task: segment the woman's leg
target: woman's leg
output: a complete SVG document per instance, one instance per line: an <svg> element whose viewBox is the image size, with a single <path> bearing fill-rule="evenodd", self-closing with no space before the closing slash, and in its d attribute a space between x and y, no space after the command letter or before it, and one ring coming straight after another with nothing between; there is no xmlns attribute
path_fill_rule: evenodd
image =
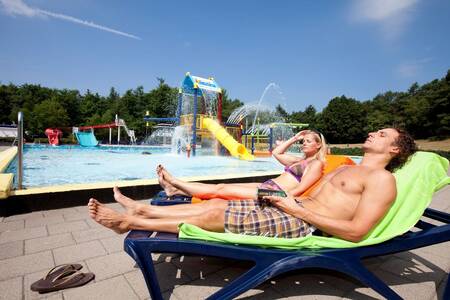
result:
<svg viewBox="0 0 450 300"><path fill-rule="evenodd" d="M162 175L162 177L167 184L173 186L174 188L182 191L186 194L192 195L204 199L218 198L225 199L256 199L256 188L260 185L259 183L217 184L210 184L187 182L173 177L166 169L161 166L159 171Z"/></svg>
<svg viewBox="0 0 450 300"><path fill-rule="evenodd" d="M88 205L90 216L98 223L120 234L133 229L139 230L160 231L177 233L179 231L178 227L180 223L187 223L195 225L207 230L219 232L224 232L224 216L227 206L226 202L209 209L198 215L174 218L147 219L127 214L120 213L91 198Z"/></svg>

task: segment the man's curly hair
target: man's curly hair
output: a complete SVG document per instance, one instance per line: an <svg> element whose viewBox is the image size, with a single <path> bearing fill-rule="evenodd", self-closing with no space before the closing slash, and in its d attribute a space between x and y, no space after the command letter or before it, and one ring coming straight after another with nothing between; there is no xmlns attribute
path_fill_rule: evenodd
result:
<svg viewBox="0 0 450 300"><path fill-rule="evenodd" d="M410 134L404 130L400 128L394 128L398 133L398 138L394 141L393 145L397 146L400 150L398 154L394 156L386 167L387 171L393 172L398 169L402 167L408 160L411 155L415 153L418 149L416 144L414 140Z"/></svg>

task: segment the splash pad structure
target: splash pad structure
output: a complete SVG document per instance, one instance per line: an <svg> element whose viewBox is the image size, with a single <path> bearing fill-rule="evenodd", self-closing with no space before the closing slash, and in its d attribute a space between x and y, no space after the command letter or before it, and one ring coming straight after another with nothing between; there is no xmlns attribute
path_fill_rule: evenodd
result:
<svg viewBox="0 0 450 300"><path fill-rule="evenodd" d="M241 130L240 126L223 126L222 117L222 90L213 78L204 78L192 75L188 72L183 81L179 90L176 117L172 118L156 118L145 116L144 120L148 122L167 122L173 124L174 127L172 139L172 144L179 154L183 150L195 156L197 147L208 148L214 149L216 153L220 152L224 153L225 149L233 156L245 160L251 160L254 158L239 141L241 136Z"/></svg>

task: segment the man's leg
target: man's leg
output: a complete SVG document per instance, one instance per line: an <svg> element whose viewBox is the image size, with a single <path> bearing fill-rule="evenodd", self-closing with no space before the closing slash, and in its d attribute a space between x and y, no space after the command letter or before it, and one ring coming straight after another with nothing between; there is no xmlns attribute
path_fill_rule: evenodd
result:
<svg viewBox="0 0 450 300"><path fill-rule="evenodd" d="M201 214L216 207L227 206L227 201L220 199L213 199L201 203L193 204L184 204L165 206L156 206L137 202L130 198L123 195L117 187L114 187L114 199L127 209L127 215L137 216L143 218L173 218L186 217Z"/></svg>
<svg viewBox="0 0 450 300"><path fill-rule="evenodd" d="M92 198L91 198L88 205L90 216L98 223L120 234L133 229L139 230L158 231L177 233L179 231L178 227L180 223L187 223L195 225L206 230L220 232L224 232L224 213L227 207L226 202L208 210L198 215L175 218L146 219L136 216L120 213L112 209Z"/></svg>

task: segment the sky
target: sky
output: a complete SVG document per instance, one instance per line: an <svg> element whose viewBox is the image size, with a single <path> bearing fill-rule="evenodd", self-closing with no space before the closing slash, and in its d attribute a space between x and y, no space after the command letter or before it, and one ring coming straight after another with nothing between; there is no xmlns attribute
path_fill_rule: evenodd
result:
<svg viewBox="0 0 450 300"><path fill-rule="evenodd" d="M311 104L320 112L333 97L344 95L364 102L385 91L405 91L415 82L422 84L444 76L450 67L450 0L422 0L264 1L258 0L198 1L44 0L0 0L0 83L21 85L25 83L36 84L52 88L78 89L82 94L88 90L107 96L112 86L122 94L127 90L142 86L146 92L158 86L157 77L163 78L170 86L179 87L186 73L207 78L212 76L231 98L237 98L246 103L257 103L268 86L263 102L273 106L280 104L289 112L302 110Z"/></svg>

